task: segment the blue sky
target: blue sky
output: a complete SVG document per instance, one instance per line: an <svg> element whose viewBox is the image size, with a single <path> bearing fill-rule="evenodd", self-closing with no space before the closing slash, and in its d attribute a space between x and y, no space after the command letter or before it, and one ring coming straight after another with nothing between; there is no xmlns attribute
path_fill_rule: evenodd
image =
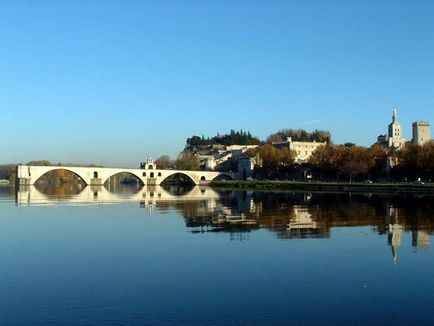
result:
<svg viewBox="0 0 434 326"><path fill-rule="evenodd" d="M434 121L434 1L151 1L1 0L0 5L0 163L47 159L54 162L97 163L109 166L135 167L148 156L170 155L174 157L182 150L186 138L194 134L209 136L235 129L249 130L261 139L281 128L327 129L336 143L351 142L367 146L373 143L378 135L385 132L395 106L406 138L411 138L411 122L418 120Z"/></svg>

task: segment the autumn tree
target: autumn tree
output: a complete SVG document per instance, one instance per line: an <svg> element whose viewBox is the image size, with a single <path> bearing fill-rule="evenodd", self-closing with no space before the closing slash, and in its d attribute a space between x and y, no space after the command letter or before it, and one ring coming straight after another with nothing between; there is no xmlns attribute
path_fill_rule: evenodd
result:
<svg viewBox="0 0 434 326"><path fill-rule="evenodd" d="M432 180L434 172L434 143L430 142L421 146L412 144L408 142L402 151L398 152L399 164L399 168L404 176L412 178L421 177L426 178Z"/></svg>
<svg viewBox="0 0 434 326"><path fill-rule="evenodd" d="M369 148L369 160L371 161L371 165L370 170L369 172L371 176L379 177L385 173L387 157L388 155L388 151L382 146L378 145L374 145Z"/></svg>
<svg viewBox="0 0 434 326"><path fill-rule="evenodd" d="M350 184L356 176L361 175L367 175L369 171L373 162L369 160L369 153L368 149L363 147L357 146L353 146L346 148L339 145L338 150L340 152L339 157L340 159L338 163L338 172L343 175L348 177Z"/></svg>
<svg viewBox="0 0 434 326"><path fill-rule="evenodd" d="M381 165L385 164L386 154L385 150L376 146L369 148L353 145L355 146L346 147L343 145L333 146L335 145L325 145L317 148L313 153L310 159L310 163L316 170L320 174L324 177L339 179L339 177L346 177L351 183L355 177L368 177L376 169L381 169Z"/></svg>
<svg viewBox="0 0 434 326"><path fill-rule="evenodd" d="M336 178L337 174L337 170L340 159L339 155L341 151L337 151L337 147L329 144L327 145L318 147L312 154L309 160L309 162L319 174L321 174L322 178L328 178L332 177Z"/></svg>
<svg viewBox="0 0 434 326"><path fill-rule="evenodd" d="M182 152L177 158L175 162L175 168L179 170L199 170L200 168L200 162L196 155L195 155L190 152Z"/></svg>
<svg viewBox="0 0 434 326"><path fill-rule="evenodd" d="M253 149L249 149L246 154L252 157L257 156L261 159L262 163L262 167L258 167L257 170L262 176L274 177L278 177L284 173L289 171L293 167L295 160L296 155L295 151L291 151L287 148L279 149L269 144L265 144L257 147Z"/></svg>

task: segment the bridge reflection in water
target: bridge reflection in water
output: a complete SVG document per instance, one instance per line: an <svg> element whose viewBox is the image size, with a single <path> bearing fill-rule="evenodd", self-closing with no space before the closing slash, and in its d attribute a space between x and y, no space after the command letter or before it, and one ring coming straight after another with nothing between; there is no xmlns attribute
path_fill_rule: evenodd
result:
<svg viewBox="0 0 434 326"><path fill-rule="evenodd" d="M123 187L119 185L113 189L108 189L103 186L88 186L81 189L62 189L50 192L38 190L35 186L21 187L16 194L16 205L42 205L65 204L71 205L86 204L103 204L129 202L137 202L151 215L154 210L162 211L175 210L184 218L187 227L194 234L225 232L234 240L248 240L250 232L261 229L267 229L281 239L330 238L332 228L347 227L368 227L381 236L385 236L390 247L393 261L397 262L398 252L404 233L411 233L411 243L418 250L430 250L431 239L434 229L434 197L424 197L346 194L245 192L220 191L204 186L197 186L190 188L151 186L139 187L133 186Z"/></svg>

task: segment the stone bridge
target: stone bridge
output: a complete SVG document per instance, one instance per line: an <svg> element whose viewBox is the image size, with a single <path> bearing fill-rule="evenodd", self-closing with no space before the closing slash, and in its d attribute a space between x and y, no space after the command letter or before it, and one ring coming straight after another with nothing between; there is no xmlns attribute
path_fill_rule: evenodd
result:
<svg viewBox="0 0 434 326"><path fill-rule="evenodd" d="M168 178L175 175L182 175L187 177L196 185L207 184L213 180L219 178L226 178L233 179L234 175L230 173L217 172L213 171L195 171L179 170L157 169L155 163L150 162L143 165L141 169L117 168L91 167L57 166L41 166L17 165L17 181L18 185L32 185L36 183L39 178L50 171L59 170L66 170L75 174L83 180L88 185L103 185L111 177L120 173L128 173L136 177L145 185L159 185Z"/></svg>

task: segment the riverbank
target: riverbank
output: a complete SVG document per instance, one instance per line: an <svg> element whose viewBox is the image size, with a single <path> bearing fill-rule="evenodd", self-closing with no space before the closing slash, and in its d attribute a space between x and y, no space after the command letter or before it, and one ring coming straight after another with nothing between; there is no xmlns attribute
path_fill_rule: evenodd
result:
<svg viewBox="0 0 434 326"><path fill-rule="evenodd" d="M343 192L366 193L415 193L434 194L434 184L410 183L355 183L333 182L308 182L286 181L254 181L233 180L229 181L213 181L210 186L218 188L250 190L275 190L298 191Z"/></svg>

